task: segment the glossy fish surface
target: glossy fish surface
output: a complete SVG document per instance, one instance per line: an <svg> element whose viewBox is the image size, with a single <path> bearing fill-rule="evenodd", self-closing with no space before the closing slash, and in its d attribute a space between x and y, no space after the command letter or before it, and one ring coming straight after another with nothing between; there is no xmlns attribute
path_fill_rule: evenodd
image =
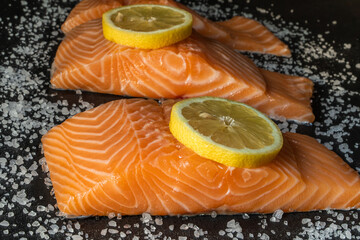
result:
<svg viewBox="0 0 360 240"><path fill-rule="evenodd" d="M291 54L287 45L280 40L264 26L258 22L254 20L239 16L236 16L229 20L221 22L214 22L199 15L199 14L182 4L171 0L84 0L77 4L61 27L62 31L67 34L69 32L75 27L88 21L101 18L103 13L113 8L123 6L137 4L158 4L171 6L184 9L192 14L194 22L193 23L193 27L197 32L206 37L217 40L237 50L264 53L282 56L290 56Z"/></svg>
<svg viewBox="0 0 360 240"><path fill-rule="evenodd" d="M73 215L107 215L111 213L120 213L124 215L140 214L146 212L156 215L196 214L214 211L224 214L246 212L268 213L280 209L286 212L319 210L328 208L343 209L360 207L360 178L357 172L348 166L342 159L310 137L300 134L284 133L284 147L276 158L270 164L257 168L250 169L229 167L201 157L185 147L172 136L168 127L171 108L175 101L167 100L160 104L153 100L137 99L123 99L110 102L76 115L48 132L42 140L45 155L59 208L63 213Z"/></svg>
<svg viewBox="0 0 360 240"><path fill-rule="evenodd" d="M274 118L283 118L306 122L312 122L314 118L310 103L313 90L313 82L306 78L281 74L260 69L248 58L224 44L217 41L206 38L195 32L188 38L173 45L158 49L148 50L133 48L120 45L107 40L103 37L101 19L95 19L76 27L68 33L58 48L53 66L54 70L51 80L53 87L59 89L80 89L89 91L138 97L163 98L186 98L204 96L216 96L246 103Z"/></svg>

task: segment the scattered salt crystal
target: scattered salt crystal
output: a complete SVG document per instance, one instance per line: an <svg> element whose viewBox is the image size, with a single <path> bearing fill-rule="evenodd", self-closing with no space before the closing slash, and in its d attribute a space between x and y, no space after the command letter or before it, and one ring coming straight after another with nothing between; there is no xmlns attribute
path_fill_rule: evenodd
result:
<svg viewBox="0 0 360 240"><path fill-rule="evenodd" d="M28 215L33 217L37 215L36 214L34 211L30 211Z"/></svg>
<svg viewBox="0 0 360 240"><path fill-rule="evenodd" d="M74 240L81 240L84 238L81 236L77 235L73 235L72 238Z"/></svg>
<svg viewBox="0 0 360 240"><path fill-rule="evenodd" d="M344 219L344 215L341 213L340 212L337 216L337 219L341 221L345 220Z"/></svg>
<svg viewBox="0 0 360 240"><path fill-rule="evenodd" d="M227 223L227 227L230 228L234 228L236 225L235 220L233 219L228 222Z"/></svg>
<svg viewBox="0 0 360 240"><path fill-rule="evenodd" d="M74 224L75 228L75 229L79 230L81 226L79 222L77 222Z"/></svg>
<svg viewBox="0 0 360 240"><path fill-rule="evenodd" d="M59 226L55 224L51 224L53 225L50 225L50 227L54 234L58 232L59 230Z"/></svg>
<svg viewBox="0 0 360 240"><path fill-rule="evenodd" d="M50 204L48 204L47 209L50 211L54 211L55 210L53 206Z"/></svg>
<svg viewBox="0 0 360 240"><path fill-rule="evenodd" d="M62 114L64 115L68 115L69 114L69 110L65 107L63 107L61 111Z"/></svg>
<svg viewBox="0 0 360 240"><path fill-rule="evenodd" d="M0 226L7 227L10 225L8 221L4 220L1 222L0 221Z"/></svg>
<svg viewBox="0 0 360 240"><path fill-rule="evenodd" d="M272 216L270 220L272 222L277 222L282 219L283 214L284 212L280 209L279 209L275 211Z"/></svg>
<svg viewBox="0 0 360 240"><path fill-rule="evenodd" d="M312 221L310 220L312 219L307 218L303 218L301 222L303 223L301 224L306 224Z"/></svg>
<svg viewBox="0 0 360 240"><path fill-rule="evenodd" d="M188 230L189 228L187 224L183 224L180 226L180 230Z"/></svg>
<svg viewBox="0 0 360 240"><path fill-rule="evenodd" d="M351 44L349 43L350 44L344 43L344 49L351 49Z"/></svg>
<svg viewBox="0 0 360 240"><path fill-rule="evenodd" d="M152 221L152 216L148 213L143 213L142 216L142 221L143 223L147 223L151 221Z"/></svg>
<svg viewBox="0 0 360 240"><path fill-rule="evenodd" d="M263 233L260 237L261 240L268 240L271 238L265 233Z"/></svg>
<svg viewBox="0 0 360 240"><path fill-rule="evenodd" d="M118 224L114 221L112 220L107 224L112 227L116 227L117 225Z"/></svg>
<svg viewBox="0 0 360 240"><path fill-rule="evenodd" d="M279 222L279 220L272 216L270 219L271 222Z"/></svg>
<svg viewBox="0 0 360 240"><path fill-rule="evenodd" d="M131 225L130 224L126 224L123 226L126 230L127 229L131 228Z"/></svg>
<svg viewBox="0 0 360 240"><path fill-rule="evenodd" d="M47 210L46 209L46 207L41 205L38 205L37 207L37 211L40 212Z"/></svg>
<svg viewBox="0 0 360 240"><path fill-rule="evenodd" d="M71 224L70 223L66 225L67 230L72 233L74 232L74 230Z"/></svg>
<svg viewBox="0 0 360 240"><path fill-rule="evenodd" d="M163 219L159 217L158 217L156 218L155 219L155 224L159 226L163 225Z"/></svg>
<svg viewBox="0 0 360 240"><path fill-rule="evenodd" d="M256 10L261 13L265 14L269 12L268 11L264 9L257 7Z"/></svg>
<svg viewBox="0 0 360 240"><path fill-rule="evenodd" d="M36 233L43 233L47 232L47 229L43 226L39 226L36 231Z"/></svg>
<svg viewBox="0 0 360 240"><path fill-rule="evenodd" d="M347 231L346 229L345 234L346 239L352 239L352 235L350 231L348 229Z"/></svg>
<svg viewBox="0 0 360 240"><path fill-rule="evenodd" d="M348 224L344 223L340 225L342 226L341 227L344 229L348 229Z"/></svg>
<svg viewBox="0 0 360 240"><path fill-rule="evenodd" d="M115 229L110 229L107 231L111 234L115 234L119 233L119 231Z"/></svg>
<svg viewBox="0 0 360 240"><path fill-rule="evenodd" d="M104 229L102 229L100 233L102 236L105 236L107 232L108 229L106 228Z"/></svg>

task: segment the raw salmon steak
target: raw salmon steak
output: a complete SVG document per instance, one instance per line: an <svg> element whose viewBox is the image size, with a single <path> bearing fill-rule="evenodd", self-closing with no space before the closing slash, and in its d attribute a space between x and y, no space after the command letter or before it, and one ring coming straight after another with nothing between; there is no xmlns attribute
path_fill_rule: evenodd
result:
<svg viewBox="0 0 360 240"><path fill-rule="evenodd" d="M83 0L73 9L64 23L61 28L64 33L70 32L74 27L91 20L101 18L103 13L113 8L125 5L142 4L156 4L167 5L183 9L191 13L193 17L193 28L199 33L209 38L215 39L235 49L243 51L249 51L272 54L282 56L290 56L290 51L286 44L285 44L272 34L268 29L258 22L241 16L237 16L227 21L219 22L213 22L201 16L189 8L179 3L172 0Z"/></svg>
<svg viewBox="0 0 360 240"><path fill-rule="evenodd" d="M307 122L312 122L314 118L310 104L313 87L312 81L302 77L289 76L260 69L248 58L216 40L212 40L195 33L190 37L173 45L153 50L147 50L128 47L117 44L105 39L102 32L101 18L80 25L68 33L58 48L53 66L54 70L51 81L53 87L60 89L80 89L89 91L138 97L163 98L185 98L203 96L213 96L226 98L246 103L273 117L283 117L290 119Z"/></svg>
<svg viewBox="0 0 360 240"><path fill-rule="evenodd" d="M285 212L317 210L330 208L339 209L360 207L360 178L357 172L348 166L342 159L310 137L293 133L284 133L284 147L274 161L265 166L251 169L229 167L201 157L177 141L171 134L168 127L170 113L174 100L167 100L160 104L153 100L137 99L124 99L113 101L77 115L50 130L42 139L44 151L59 208L63 213L73 215L106 215L113 213L128 215L140 214L146 212L156 215L196 214L214 211L222 214L246 212L269 213L281 208Z"/></svg>

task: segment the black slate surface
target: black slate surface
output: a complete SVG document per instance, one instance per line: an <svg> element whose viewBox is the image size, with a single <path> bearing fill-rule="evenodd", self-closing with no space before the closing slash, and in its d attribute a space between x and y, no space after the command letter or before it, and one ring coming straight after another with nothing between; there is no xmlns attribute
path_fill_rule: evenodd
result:
<svg viewBox="0 0 360 240"><path fill-rule="evenodd" d="M75 113L118 98L117 96L83 92L79 95L73 91L59 91L49 88L50 69L57 47L63 36L59 28L70 10L78 2L70 0L57 1L53 0L40 1L1 0L0 5L0 123L0 239L137 239L193 239L230 239L234 237L249 239L360 239L359 210L341 211L321 211L284 214L280 221L273 221L272 215L245 214L222 216L165 217L149 220L140 216L125 216L120 219L103 217L80 219L66 219L58 215L48 177L41 168L42 157L40 139L46 131ZM284 131L291 130L313 136L336 152L356 170L360 171L360 82L360 2L352 0L334 1L325 0L307 1L263 1L259 0L239 1L183 0L182 2L213 20L225 20L234 15L244 15L257 20L266 25L288 44L293 54L289 59L279 57L256 54L248 54L259 66L275 71L308 77L315 82L315 91L312 105L317 119L313 125L298 124L291 122L278 122Z"/></svg>

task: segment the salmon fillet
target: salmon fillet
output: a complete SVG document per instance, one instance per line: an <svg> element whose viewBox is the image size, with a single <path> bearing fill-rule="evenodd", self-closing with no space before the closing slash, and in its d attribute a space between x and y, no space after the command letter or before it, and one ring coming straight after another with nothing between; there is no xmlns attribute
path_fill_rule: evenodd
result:
<svg viewBox="0 0 360 240"><path fill-rule="evenodd" d="M274 161L265 166L251 169L229 167L201 157L185 147L172 136L168 127L170 112L175 100L167 100L160 104L153 100L137 99L123 99L113 101L77 115L50 130L42 139L44 151L59 208L63 213L73 215L107 215L111 213L120 213L124 215L140 214L146 212L156 215L195 214L216 211L221 214L246 212L269 213L281 208L285 212L317 210L330 208L343 209L360 207L360 178L357 172L350 168L342 159L310 137L293 133L284 133L284 147Z"/></svg>
<svg viewBox="0 0 360 240"><path fill-rule="evenodd" d="M69 32L58 48L53 66L55 70L51 80L53 87L61 89L79 89L96 92L139 97L162 98L185 98L201 96L214 96L226 98L246 103L275 118L283 117L290 119L307 122L312 122L314 118L310 104L310 99L312 95L313 83L308 79L301 77L289 76L260 69L249 59L220 42L203 37L195 33L190 37L173 45L159 49L151 50L138 49L120 45L107 40L103 37L101 19L95 19L81 25Z"/></svg>
<svg viewBox="0 0 360 240"><path fill-rule="evenodd" d="M271 33L268 29L258 22L244 17L237 16L227 21L221 22L213 22L201 16L189 8L172 0L83 0L73 9L64 23L61 28L63 32L67 34L74 27L86 22L97 18L101 18L103 13L113 8L125 5L142 4L156 4L167 5L183 9L191 13L193 17L193 28L200 34L209 38L215 39L237 50L272 54L282 56L290 56L291 54L288 46L281 41Z"/></svg>

